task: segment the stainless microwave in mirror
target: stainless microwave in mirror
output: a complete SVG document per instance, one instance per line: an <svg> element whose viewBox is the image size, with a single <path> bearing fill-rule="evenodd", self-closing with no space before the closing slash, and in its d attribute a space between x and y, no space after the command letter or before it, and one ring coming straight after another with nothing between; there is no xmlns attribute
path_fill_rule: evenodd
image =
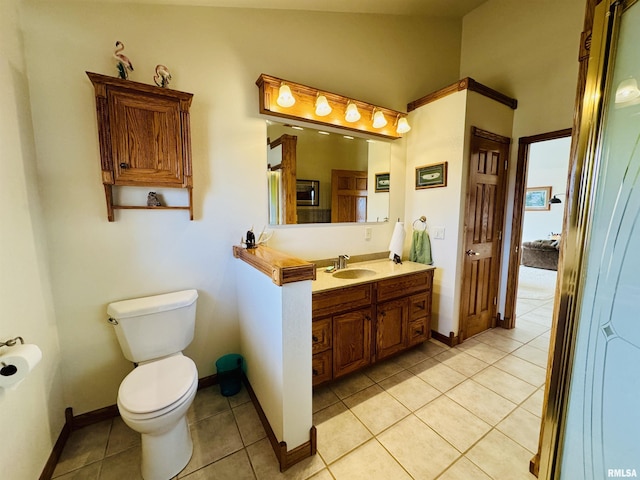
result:
<svg viewBox="0 0 640 480"><path fill-rule="evenodd" d="M389 176L391 148L389 141L379 140L369 140L349 135L267 121L268 152L269 224L347 223L358 222L388 222L390 186L391 180ZM386 188L376 188L381 177L386 180Z"/></svg>

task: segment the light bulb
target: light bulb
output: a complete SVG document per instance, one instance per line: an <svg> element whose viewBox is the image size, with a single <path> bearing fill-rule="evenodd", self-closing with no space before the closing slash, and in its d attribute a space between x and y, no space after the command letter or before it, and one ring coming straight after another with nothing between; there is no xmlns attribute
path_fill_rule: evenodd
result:
<svg viewBox="0 0 640 480"><path fill-rule="evenodd" d="M640 97L640 91L638 88L637 81L633 78L629 78L620 82L616 91L615 99L615 103L624 103L635 99Z"/></svg>
<svg viewBox="0 0 640 480"><path fill-rule="evenodd" d="M315 112L317 116L325 116L331 113L332 109L324 95L318 95L316 101L316 107Z"/></svg>
<svg viewBox="0 0 640 480"><path fill-rule="evenodd" d="M358 121L361 117L356 104L350 102L347 106L345 117L346 122L352 123Z"/></svg>
<svg viewBox="0 0 640 480"><path fill-rule="evenodd" d="M402 134L407 132L411 130L411 128L406 118L401 116L398 120L396 130L398 134Z"/></svg>
<svg viewBox="0 0 640 480"><path fill-rule="evenodd" d="M373 122L372 124L374 128L382 128L387 125L387 121L382 111L378 110L375 110L375 112L373 116Z"/></svg>
<svg viewBox="0 0 640 480"><path fill-rule="evenodd" d="M279 90L279 95L277 99L277 104L280 106L285 108L293 106L295 103L295 99L292 94L289 86L282 84Z"/></svg>

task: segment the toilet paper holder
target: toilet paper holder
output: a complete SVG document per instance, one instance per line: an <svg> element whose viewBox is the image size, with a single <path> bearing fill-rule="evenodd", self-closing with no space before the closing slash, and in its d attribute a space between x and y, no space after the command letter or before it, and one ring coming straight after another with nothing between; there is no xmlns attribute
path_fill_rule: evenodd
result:
<svg viewBox="0 0 640 480"><path fill-rule="evenodd" d="M19 336L12 339L10 339L5 342L0 341L0 347L4 347L5 346L9 347L14 346L19 340L21 344L24 344L24 339L20 336Z"/></svg>

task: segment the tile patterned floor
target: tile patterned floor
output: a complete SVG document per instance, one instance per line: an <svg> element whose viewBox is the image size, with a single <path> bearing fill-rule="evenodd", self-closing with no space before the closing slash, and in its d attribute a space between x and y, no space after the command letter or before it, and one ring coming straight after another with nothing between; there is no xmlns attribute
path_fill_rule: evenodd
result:
<svg viewBox="0 0 640 480"><path fill-rule="evenodd" d="M452 349L432 340L408 352L314 391L314 421L318 435L318 454L281 473L270 445L246 390L230 398L221 396L216 386L199 391L188 415L194 446L193 458L177 478L192 480L218 479L247 480L295 479L331 480L386 480L417 479L466 480L481 479L510 480L535 478L528 471L529 462L537 449L553 297L535 292L526 298L518 298L517 311L518 325L514 330L495 329L484 332ZM55 480L84 479L140 479L140 439L118 417L74 432L66 446L54 474Z"/></svg>

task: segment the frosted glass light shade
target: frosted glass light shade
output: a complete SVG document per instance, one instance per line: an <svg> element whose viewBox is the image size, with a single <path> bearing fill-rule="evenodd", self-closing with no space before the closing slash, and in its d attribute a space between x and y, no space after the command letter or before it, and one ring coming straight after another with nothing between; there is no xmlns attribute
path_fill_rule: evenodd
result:
<svg viewBox="0 0 640 480"><path fill-rule="evenodd" d="M397 127L396 129L397 133L402 134L407 132L411 130L411 128L406 118L402 117L398 119Z"/></svg>
<svg viewBox="0 0 640 480"><path fill-rule="evenodd" d="M317 116L325 116L331 113L332 109L324 95L318 95L316 101L316 107L315 112Z"/></svg>
<svg viewBox="0 0 640 480"><path fill-rule="evenodd" d="M615 103L624 103L635 99L640 97L640 91L638 88L637 82L635 78L629 78L620 82L616 91Z"/></svg>
<svg viewBox="0 0 640 480"><path fill-rule="evenodd" d="M378 110L376 110L373 116L373 124L372 124L374 128L382 128L387 125L387 121L382 111Z"/></svg>
<svg viewBox="0 0 640 480"><path fill-rule="evenodd" d="M282 107L285 108L293 106L295 103L295 99L292 94L289 86L284 84L280 86L279 95L277 99L277 104Z"/></svg>
<svg viewBox="0 0 640 480"><path fill-rule="evenodd" d="M348 122L352 123L358 121L361 117L356 104L352 103L349 103L346 110L345 119Z"/></svg>

